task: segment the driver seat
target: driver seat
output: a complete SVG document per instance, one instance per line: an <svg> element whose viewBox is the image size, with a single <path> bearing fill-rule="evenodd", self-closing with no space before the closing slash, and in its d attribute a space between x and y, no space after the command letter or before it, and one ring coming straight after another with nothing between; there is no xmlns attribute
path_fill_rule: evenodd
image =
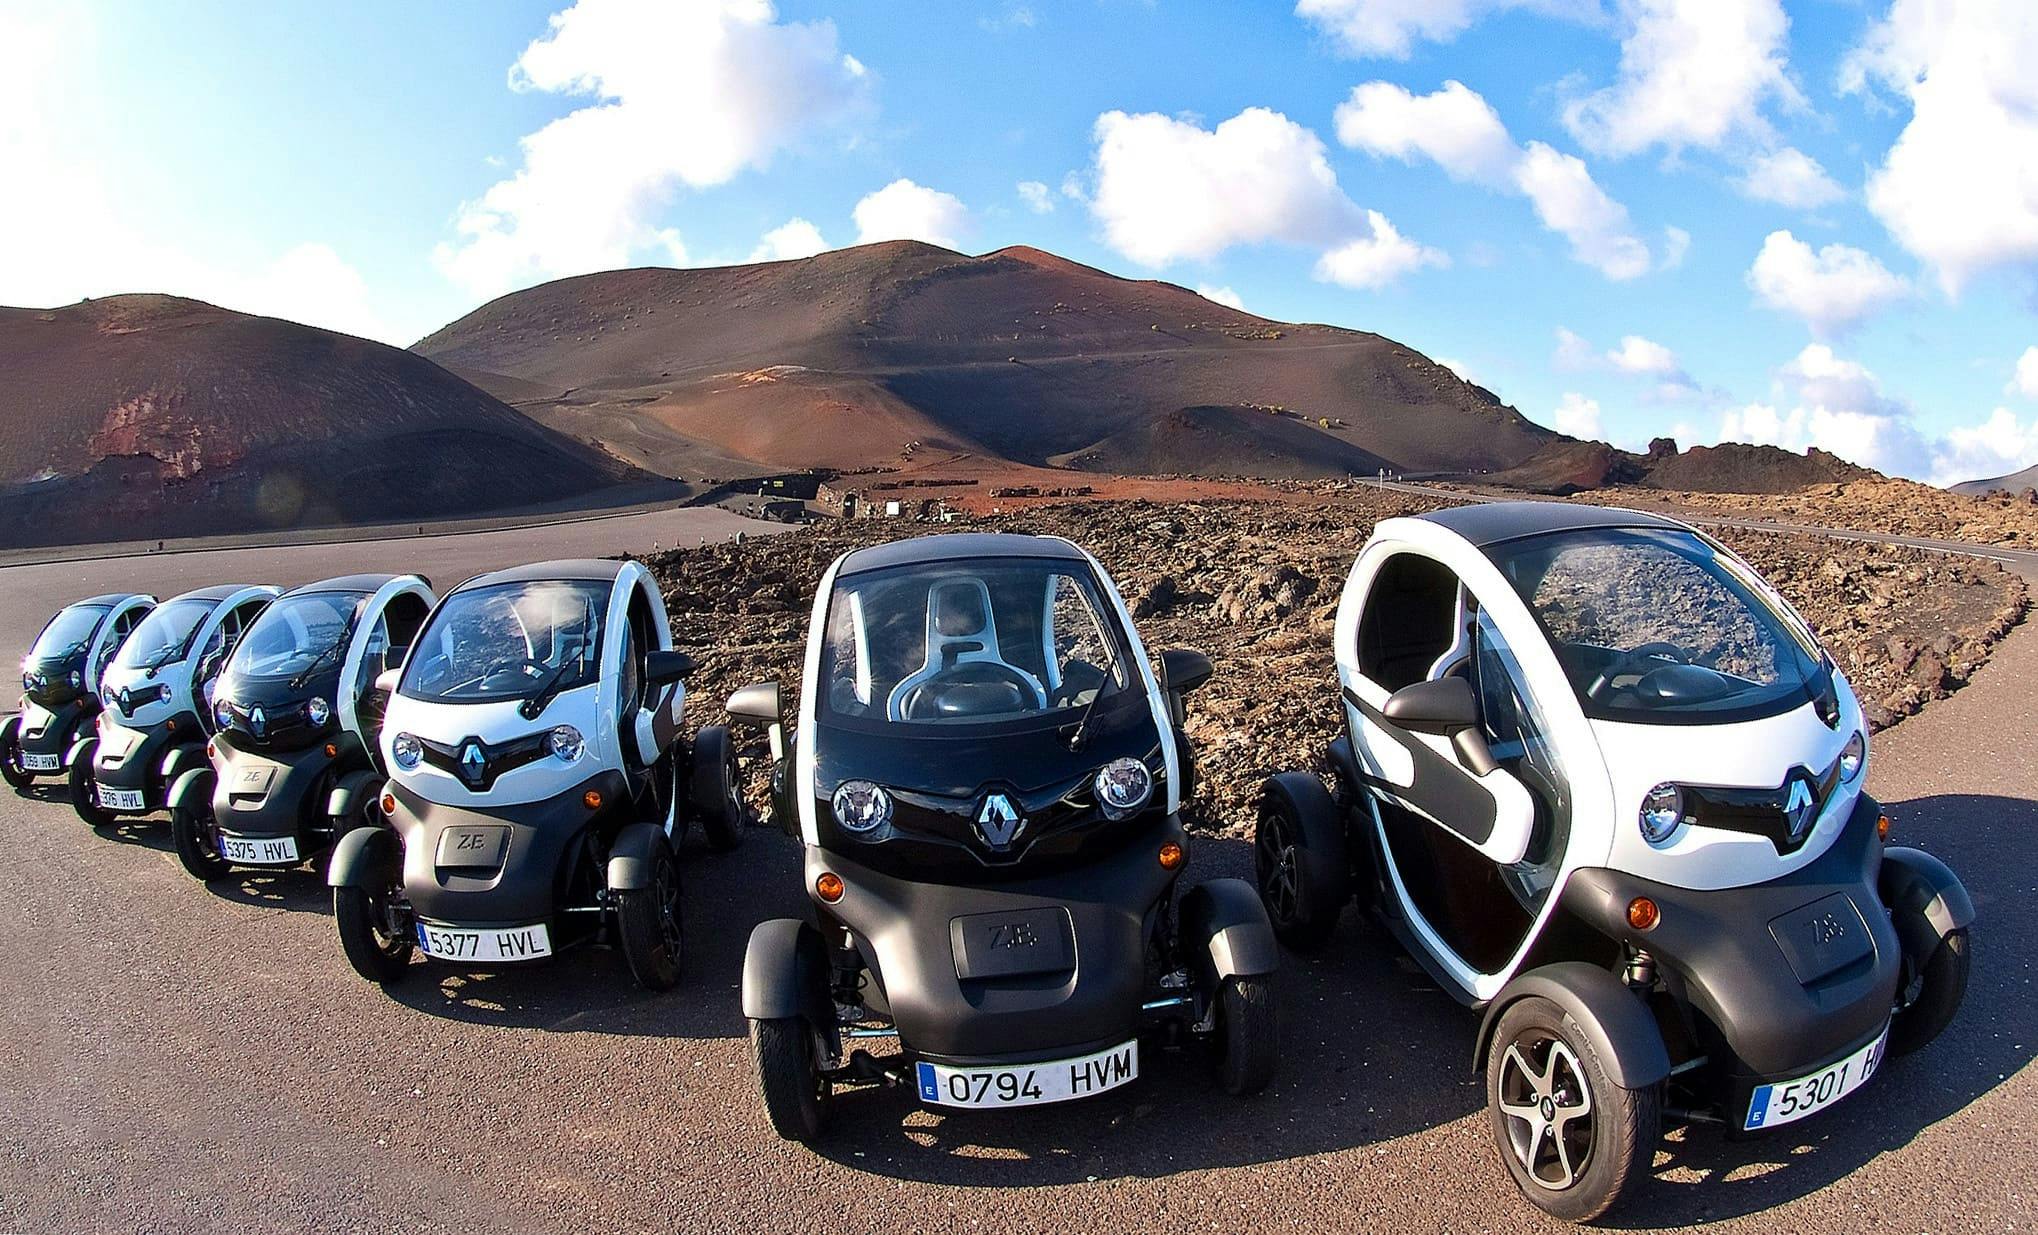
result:
<svg viewBox="0 0 2038 1235"><path fill-rule="evenodd" d="M904 721L904 705L915 689L959 665L986 664L998 666L1025 683L1034 698L1036 707L1045 710L1048 705L1048 693L1038 677L1006 660L1000 651L989 591L982 579L967 577L940 579L929 587L925 634L925 657L922 666L898 682L887 697L887 713L892 722Z"/></svg>

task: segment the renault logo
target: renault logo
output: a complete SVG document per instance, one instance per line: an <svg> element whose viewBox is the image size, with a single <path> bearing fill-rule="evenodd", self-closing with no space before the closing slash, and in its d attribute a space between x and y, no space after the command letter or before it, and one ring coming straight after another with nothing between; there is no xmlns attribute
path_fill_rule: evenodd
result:
<svg viewBox="0 0 2038 1235"><path fill-rule="evenodd" d="M470 740L464 747L460 756L460 765L464 776L471 782L479 783L485 774L486 758L478 742Z"/></svg>
<svg viewBox="0 0 2038 1235"><path fill-rule="evenodd" d="M249 711L247 717L251 733L258 738L266 736L267 720L265 710L259 705Z"/></svg>
<svg viewBox="0 0 2038 1235"><path fill-rule="evenodd" d="M1802 778L1792 780L1784 807L1790 838L1794 841L1801 840L1809 828L1816 813L1814 796L1810 784Z"/></svg>
<svg viewBox="0 0 2038 1235"><path fill-rule="evenodd" d="M123 714L131 714L133 708L131 691L123 686L115 697L119 707Z"/></svg>
<svg viewBox="0 0 2038 1235"><path fill-rule="evenodd" d="M976 819L976 831L985 844L995 850L1006 850L1016 841L1025 828L1026 821L1008 797L1001 793L992 793L986 797Z"/></svg>

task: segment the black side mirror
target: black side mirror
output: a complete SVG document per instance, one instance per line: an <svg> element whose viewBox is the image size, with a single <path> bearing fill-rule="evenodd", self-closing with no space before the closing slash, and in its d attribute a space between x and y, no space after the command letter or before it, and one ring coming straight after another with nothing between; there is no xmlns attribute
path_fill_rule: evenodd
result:
<svg viewBox="0 0 2038 1235"><path fill-rule="evenodd" d="M1480 715L1478 700L1470 684L1461 677L1449 676L1439 679L1417 682L1397 690L1387 700L1381 714L1389 721L1409 730L1448 736L1461 762L1476 775L1484 776L1499 768L1479 729Z"/></svg>
<svg viewBox="0 0 2038 1235"><path fill-rule="evenodd" d="M1160 652L1163 691L1179 695L1186 695L1204 685L1214 673L1214 665L1208 657L1197 651L1185 649L1171 649Z"/></svg>
<svg viewBox="0 0 2038 1235"><path fill-rule="evenodd" d="M646 659L646 677L649 684L659 686L669 685L681 681L692 673L695 666L692 658L686 653L674 650L657 650L648 653Z"/></svg>
<svg viewBox="0 0 2038 1235"><path fill-rule="evenodd" d="M780 689L776 679L740 688L730 696L726 705L727 714L737 722L760 727L775 725L781 723L782 709Z"/></svg>

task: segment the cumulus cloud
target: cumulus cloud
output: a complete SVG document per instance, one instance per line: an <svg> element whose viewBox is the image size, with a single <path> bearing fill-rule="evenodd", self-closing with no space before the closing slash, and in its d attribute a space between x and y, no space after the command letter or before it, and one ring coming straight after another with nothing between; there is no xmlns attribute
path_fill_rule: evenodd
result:
<svg viewBox="0 0 2038 1235"><path fill-rule="evenodd" d="M1526 9L1553 16L1585 20L1598 16L1599 0L1298 0L1295 13L1324 32L1343 53L1358 57L1406 58L1418 41L1447 42L1483 17L1507 9Z"/></svg>
<svg viewBox="0 0 2038 1235"><path fill-rule="evenodd" d="M1935 446L1913 426L1908 404L1885 393L1876 375L1858 362L1840 357L1826 344L1812 343L1775 373L1771 401L1730 409L1722 417L1718 439L1772 445L1799 452L1813 446L1887 473L1922 479L1935 477Z"/></svg>
<svg viewBox="0 0 2038 1235"><path fill-rule="evenodd" d="M1471 367L1466 363L1458 359L1442 356L1436 356L1435 362L1450 371L1461 380L1477 384L1477 380Z"/></svg>
<svg viewBox="0 0 2038 1235"><path fill-rule="evenodd" d="M1801 210L1811 210L1837 202L1847 194L1816 160L1793 147L1784 147L1754 156L1736 183L1740 191L1749 198Z"/></svg>
<svg viewBox="0 0 2038 1235"><path fill-rule="evenodd" d="M1435 162L1452 179L1527 198L1543 226L1567 238L1573 258L1615 280L1629 280L1647 272L1653 264L1648 246L1632 233L1626 208L1605 194L1582 161L1538 141L1521 148L1513 141L1494 109L1478 94L1454 80L1432 94L1417 96L1392 82L1376 81L1357 86L1335 112L1335 130L1341 144L1382 157ZM1681 259L1683 247L1672 239L1665 247Z"/></svg>
<svg viewBox="0 0 2038 1235"><path fill-rule="evenodd" d="M1672 151L1688 148L1714 149L1739 135L1766 136L1771 130L1762 110L1769 101L1800 108L1804 101L1788 75L1786 49L1789 22L1779 0L1629 0L1620 7L1626 23L1615 83L1566 103L1563 113L1564 124L1589 151L1619 157L1660 146Z"/></svg>
<svg viewBox="0 0 2038 1235"><path fill-rule="evenodd" d="M448 277L475 294L493 294L548 278L621 265L647 250L674 257L685 253L677 233L656 222L678 191L723 185L745 170L764 167L780 149L854 116L866 102L866 70L840 48L830 21L779 23L770 0L703 0L679 5L653 0L581 0L552 17L549 30L525 49L509 73L512 89L590 98L592 102L521 138L519 169L461 207L455 222L458 239L437 246L435 260Z"/></svg>
<svg viewBox="0 0 2038 1235"><path fill-rule="evenodd" d="M1409 240L1400 234L1383 214L1377 211L1367 211L1371 235L1349 241L1324 254L1315 267L1315 278L1345 287L1373 290L1388 286L1408 274L1425 267L1449 265L1448 254Z"/></svg>
<svg viewBox="0 0 2038 1235"><path fill-rule="evenodd" d="M2038 345L2026 349L2019 358L2015 367L2014 376L2011 387L2026 398L2038 400Z"/></svg>
<svg viewBox="0 0 2038 1235"><path fill-rule="evenodd" d="M2038 83L2029 70L2038 59L2038 7L2025 0L1896 0L1842 69L1842 89L1861 90L1877 84L1910 103L1911 118L1865 186L1868 205L1900 245L1931 267L1945 293L1956 296L1973 277L1995 268L2038 265Z"/></svg>
<svg viewBox="0 0 2038 1235"><path fill-rule="evenodd" d="M1950 429L1935 455L1931 479L1933 483L1948 485L1968 480L1994 479L2038 464L2038 415L2025 420L2006 407L1996 407L1982 423Z"/></svg>
<svg viewBox="0 0 2038 1235"><path fill-rule="evenodd" d="M1207 284L1199 284L1196 289L1197 294L1210 301L1240 311L1244 311L1243 299L1230 286L1215 286Z"/></svg>
<svg viewBox="0 0 2038 1235"><path fill-rule="evenodd" d="M1576 392L1566 392L1552 415L1552 424L1557 431L1568 436L1585 440L1600 440L1603 435L1601 409L1599 403Z"/></svg>
<svg viewBox="0 0 2038 1235"><path fill-rule="evenodd" d="M1586 338L1566 328L1557 329L1557 346L1552 358L1552 366L1560 372L1609 372L1646 381L1642 396L1646 401L1658 403L1677 402L1699 397L1704 391L1685 369L1673 349L1639 334L1624 335L1616 346L1602 353Z"/></svg>
<svg viewBox="0 0 2038 1235"><path fill-rule="evenodd" d="M859 244L898 239L916 240L957 250L971 226L968 209L958 197L917 184L903 177L860 199L851 213L858 230Z"/></svg>
<svg viewBox="0 0 2038 1235"><path fill-rule="evenodd" d="M1032 212L1043 214L1052 212L1056 205L1052 190L1043 181L1021 181L1015 187L1022 200Z"/></svg>
<svg viewBox="0 0 2038 1235"><path fill-rule="evenodd" d="M1748 272L1747 281L1763 305L1801 317L1820 338L1842 334L1866 318L1909 296L1909 282L1888 270L1876 257L1862 250L1835 243L1815 251L1787 230L1770 232Z"/></svg>
<svg viewBox="0 0 2038 1235"><path fill-rule="evenodd" d="M1680 367L1674 352L1666 346L1642 336L1632 334L1623 337L1618 347L1607 353L1607 360L1616 369L1624 373L1648 375L1665 375L1679 373Z"/></svg>
<svg viewBox="0 0 2038 1235"><path fill-rule="evenodd" d="M803 218L795 217L784 224L765 233L749 257L751 262L790 260L813 256L830 249L816 225Z"/></svg>
<svg viewBox="0 0 2038 1235"><path fill-rule="evenodd" d="M1552 360L1553 366L1561 371L1584 371L1595 367L1599 359L1591 342L1568 328L1560 327L1556 330L1557 345Z"/></svg>

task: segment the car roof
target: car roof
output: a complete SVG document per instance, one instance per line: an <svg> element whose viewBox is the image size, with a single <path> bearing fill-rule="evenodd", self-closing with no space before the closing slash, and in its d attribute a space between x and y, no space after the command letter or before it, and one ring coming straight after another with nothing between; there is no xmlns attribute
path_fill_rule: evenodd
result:
<svg viewBox="0 0 2038 1235"><path fill-rule="evenodd" d="M191 590L171 598L178 600L194 600L223 601L236 593L256 585L248 584L220 584Z"/></svg>
<svg viewBox="0 0 2038 1235"><path fill-rule="evenodd" d="M1429 512L1415 517L1445 527L1481 549L1506 541L1551 533L1608 528L1689 530L1685 525L1665 517L1621 508L1553 501L1502 501L1460 506Z"/></svg>
<svg viewBox="0 0 2038 1235"><path fill-rule="evenodd" d="M855 550L844 557L839 574L853 574L899 566L980 558L1045 558L1080 562L1086 560L1080 550L1062 538L1019 533L952 533L921 536Z"/></svg>
<svg viewBox="0 0 2038 1235"><path fill-rule="evenodd" d="M628 564L628 559L568 559L527 564L478 575L462 584L457 590L515 582L585 580L613 582Z"/></svg>
<svg viewBox="0 0 2038 1235"><path fill-rule="evenodd" d="M140 593L107 593L72 602L74 606L96 606L110 608Z"/></svg>
<svg viewBox="0 0 2038 1235"><path fill-rule="evenodd" d="M301 585L290 590L289 595L320 592L353 592L372 593L400 576L395 574L363 573L325 579Z"/></svg>

